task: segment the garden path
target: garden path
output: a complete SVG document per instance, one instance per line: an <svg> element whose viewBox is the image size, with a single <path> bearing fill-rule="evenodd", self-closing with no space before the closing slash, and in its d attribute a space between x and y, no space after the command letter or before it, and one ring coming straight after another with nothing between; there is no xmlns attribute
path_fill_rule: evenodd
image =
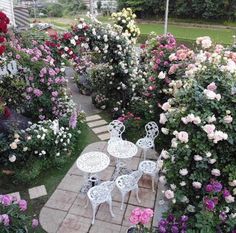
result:
<svg viewBox="0 0 236 233"><path fill-rule="evenodd" d="M127 195L125 201L125 207L122 211L120 210L121 200L121 196L117 188L112 193L113 199L113 210L115 214L115 219L110 216L108 207L106 204L102 204L97 210L95 224L91 226L92 211L91 204L85 210L84 206L86 202L84 194L79 193L84 183L83 173L78 170L75 162L74 164L58 186L55 191L42 209L40 215L40 223L44 230L49 233L125 233L130 225L128 219L132 210L137 207L159 208L158 201L159 203L158 195L162 195L160 191L152 192L151 185L151 179L147 176L143 176L139 183L141 203L139 205L133 192ZM82 153L85 153L91 151L100 151L107 154L107 142L97 142L87 146ZM111 164L107 169L99 174L100 178L103 180L109 180L114 172L115 166L115 160L111 157ZM143 159L140 149L137 154L128 165L129 170L130 169L136 170L140 161ZM156 151L150 150L148 154L148 159L156 159ZM160 215L160 211L158 208L155 212L156 215ZM154 216L154 226L158 216Z"/></svg>
<svg viewBox="0 0 236 233"><path fill-rule="evenodd" d="M79 109L84 111L88 116L101 112L102 111L96 108L95 108L93 104L90 96L81 95L78 90L78 88L74 81L73 82L74 73L73 69L68 67L67 69L66 67L66 76L68 80L68 87L72 95L74 101L77 105Z"/></svg>

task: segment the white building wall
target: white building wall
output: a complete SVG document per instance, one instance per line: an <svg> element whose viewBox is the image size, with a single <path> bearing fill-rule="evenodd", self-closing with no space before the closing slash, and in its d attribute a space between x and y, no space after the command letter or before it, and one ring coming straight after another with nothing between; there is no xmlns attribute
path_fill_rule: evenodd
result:
<svg viewBox="0 0 236 233"><path fill-rule="evenodd" d="M14 26L15 26L14 10L13 9L13 0L0 0L0 10L1 10L7 15L10 20L10 24Z"/></svg>

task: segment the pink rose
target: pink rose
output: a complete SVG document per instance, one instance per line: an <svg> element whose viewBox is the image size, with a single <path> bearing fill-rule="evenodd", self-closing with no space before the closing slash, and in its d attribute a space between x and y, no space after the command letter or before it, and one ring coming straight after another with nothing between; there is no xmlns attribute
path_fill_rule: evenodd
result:
<svg viewBox="0 0 236 233"><path fill-rule="evenodd" d="M210 134L214 132L216 127L215 126L214 124L206 124L206 125L202 127L204 131L208 134Z"/></svg>
<svg viewBox="0 0 236 233"><path fill-rule="evenodd" d="M178 138L181 142L186 143L189 141L188 134L188 133L184 131L179 131L181 132L177 133L176 138L177 136L177 140Z"/></svg>
<svg viewBox="0 0 236 233"><path fill-rule="evenodd" d="M27 202L24 200L20 200L18 203L20 210L23 211L27 210Z"/></svg>
<svg viewBox="0 0 236 233"><path fill-rule="evenodd" d="M134 225L138 224L139 222L139 217L135 215L131 215L129 219L130 223Z"/></svg>
<svg viewBox="0 0 236 233"><path fill-rule="evenodd" d="M167 199L170 199L174 198L174 192L171 190L166 190L164 194Z"/></svg>
<svg viewBox="0 0 236 233"><path fill-rule="evenodd" d="M213 82L211 83L207 86L207 89L211 91L215 91L217 88L216 84Z"/></svg>
<svg viewBox="0 0 236 233"><path fill-rule="evenodd" d="M224 121L227 125L228 124L232 123L233 119L232 116L228 115L224 117Z"/></svg>
<svg viewBox="0 0 236 233"><path fill-rule="evenodd" d="M171 107L171 105L167 102L165 102L162 106L161 108L165 111L168 111Z"/></svg>
<svg viewBox="0 0 236 233"><path fill-rule="evenodd" d="M162 124L165 124L167 120L167 119L164 113L161 113L160 116L160 120L158 121Z"/></svg>
<svg viewBox="0 0 236 233"><path fill-rule="evenodd" d="M147 224L150 220L151 218L148 212L144 211L143 211L139 219L141 220L139 221L143 224Z"/></svg>

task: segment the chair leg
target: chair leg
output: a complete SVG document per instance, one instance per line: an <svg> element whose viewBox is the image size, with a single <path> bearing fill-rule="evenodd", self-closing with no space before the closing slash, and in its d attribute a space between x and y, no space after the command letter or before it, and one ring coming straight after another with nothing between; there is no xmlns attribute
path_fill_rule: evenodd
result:
<svg viewBox="0 0 236 233"><path fill-rule="evenodd" d="M141 204L141 199L140 201L138 193L139 192L139 188L136 188L135 190L136 194L136 198L139 204L140 202Z"/></svg>
<svg viewBox="0 0 236 233"><path fill-rule="evenodd" d="M152 191L155 192L154 188L155 178L156 177L152 176Z"/></svg>
<svg viewBox="0 0 236 233"><path fill-rule="evenodd" d="M89 203L89 199L86 194L86 203L84 207L85 208L87 208Z"/></svg>
<svg viewBox="0 0 236 233"><path fill-rule="evenodd" d="M126 193L126 192L121 191L122 200L121 207L120 209L123 210L124 202L125 197Z"/></svg>
<svg viewBox="0 0 236 233"><path fill-rule="evenodd" d="M92 203L93 214L92 223L93 225L95 221L95 217L97 206L97 204Z"/></svg>
<svg viewBox="0 0 236 233"><path fill-rule="evenodd" d="M146 160L147 149L143 149L144 153L144 160Z"/></svg>
<svg viewBox="0 0 236 233"><path fill-rule="evenodd" d="M112 208L112 200L111 197L108 201L110 213L113 218L114 218L115 215L114 214Z"/></svg>

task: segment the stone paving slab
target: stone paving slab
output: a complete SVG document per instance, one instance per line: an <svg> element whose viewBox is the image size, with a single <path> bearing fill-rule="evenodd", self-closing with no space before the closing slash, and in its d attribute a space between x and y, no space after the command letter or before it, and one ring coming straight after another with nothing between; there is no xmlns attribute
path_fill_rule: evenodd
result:
<svg viewBox="0 0 236 233"><path fill-rule="evenodd" d="M30 199L34 199L47 195L47 193L46 189L44 185L40 185L42 186L39 186L31 188L28 190L29 192Z"/></svg>
<svg viewBox="0 0 236 233"><path fill-rule="evenodd" d="M68 191L64 191L64 190L57 189L53 194L50 199L49 199L45 205L45 206L50 208L62 210L64 211L68 211L72 205L75 200L77 196L77 193Z"/></svg>
<svg viewBox="0 0 236 233"><path fill-rule="evenodd" d="M95 134L99 134L104 132L108 132L108 127L106 126L102 126L100 127L92 128L92 130Z"/></svg>
<svg viewBox="0 0 236 233"><path fill-rule="evenodd" d="M82 217L77 215L68 214L64 220L63 220L62 224L57 232L58 233L88 233L91 225L91 220L90 220L87 218Z"/></svg>
<svg viewBox="0 0 236 233"><path fill-rule="evenodd" d="M101 119L101 116L97 115L94 115L86 117L86 122L88 122L97 120Z"/></svg>
<svg viewBox="0 0 236 233"><path fill-rule="evenodd" d="M21 200L21 197L19 192L16 192L8 194L9 195L16 199L17 201Z"/></svg>
<svg viewBox="0 0 236 233"><path fill-rule="evenodd" d="M88 122L87 125L91 128L100 126L109 124L104 120L100 120L96 121Z"/></svg>
<svg viewBox="0 0 236 233"><path fill-rule="evenodd" d="M110 216L108 205L104 203L97 208L95 223L94 225L91 224L92 218L92 208L90 202L85 209L86 199L86 195L80 193L80 189L84 183L83 173L78 170L75 163L74 163L53 194L41 211L40 216L40 222L45 231L51 233L126 233L126 231L131 225L128 220L132 210L137 207L146 208L144 207L154 208L155 204L158 211L159 206L156 202L156 193L153 193L151 187L151 177L147 176L142 177L139 183L139 196L142 202L139 204L136 199L135 191L126 194L123 210L120 210L121 202L121 192L115 187L112 193L114 218ZM107 149L107 142L97 142L87 146L82 153L85 153L91 151L101 151L108 154ZM97 175L103 180L109 180L114 171L115 159L110 155L111 160L114 164L109 166L106 170ZM139 150L138 154L128 162L127 160L128 168L137 169L139 162L142 161L141 155L141 151Z"/></svg>
<svg viewBox="0 0 236 233"><path fill-rule="evenodd" d="M100 140L105 141L110 139L110 133L105 133L97 135Z"/></svg>
<svg viewBox="0 0 236 233"><path fill-rule="evenodd" d="M65 217L67 213L67 212L59 210L49 208L45 207L44 206L40 213L40 215L39 217L41 226L43 226L43 229L48 233L56 233L58 229Z"/></svg>

